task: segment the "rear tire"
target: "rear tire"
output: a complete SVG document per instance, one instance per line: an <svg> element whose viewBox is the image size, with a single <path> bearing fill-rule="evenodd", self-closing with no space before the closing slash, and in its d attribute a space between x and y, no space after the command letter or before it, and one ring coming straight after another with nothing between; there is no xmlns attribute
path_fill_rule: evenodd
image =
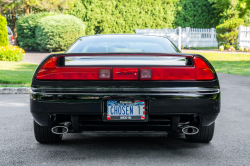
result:
<svg viewBox="0 0 250 166"><path fill-rule="evenodd" d="M41 126L37 123L34 121L33 120L34 128L34 134L37 141L41 143L47 144L52 143L56 143L61 141L63 135L61 134L56 134L52 133L51 128L48 126Z"/></svg>
<svg viewBox="0 0 250 166"><path fill-rule="evenodd" d="M210 142L212 140L214 133L215 123L213 123L209 126L203 126L199 127L199 132L197 134L193 135L185 135L187 141L190 142L197 142L201 143Z"/></svg>

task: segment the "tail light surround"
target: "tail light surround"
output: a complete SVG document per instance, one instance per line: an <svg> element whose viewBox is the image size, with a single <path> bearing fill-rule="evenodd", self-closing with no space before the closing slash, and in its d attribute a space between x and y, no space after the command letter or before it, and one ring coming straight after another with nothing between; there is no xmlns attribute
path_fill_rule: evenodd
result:
<svg viewBox="0 0 250 166"><path fill-rule="evenodd" d="M47 60L42 66L37 73L36 79L41 80L126 80L157 81L162 81L166 80L173 81L194 81L198 80L202 81L207 80L211 80L215 79L214 73L208 65L202 58L198 57L193 57L193 66L159 67L140 67L136 68L120 67L119 68L115 67L98 67L90 66L92 67L80 66L58 66L58 62L60 58L55 56Z"/></svg>

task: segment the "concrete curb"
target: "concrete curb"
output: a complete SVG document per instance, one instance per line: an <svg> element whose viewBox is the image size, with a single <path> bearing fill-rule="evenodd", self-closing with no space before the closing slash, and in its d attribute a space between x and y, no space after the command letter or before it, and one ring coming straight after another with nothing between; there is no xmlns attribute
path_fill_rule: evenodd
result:
<svg viewBox="0 0 250 166"><path fill-rule="evenodd" d="M24 87L3 87L5 88L0 88L0 94L29 94L30 92L30 88Z"/></svg>

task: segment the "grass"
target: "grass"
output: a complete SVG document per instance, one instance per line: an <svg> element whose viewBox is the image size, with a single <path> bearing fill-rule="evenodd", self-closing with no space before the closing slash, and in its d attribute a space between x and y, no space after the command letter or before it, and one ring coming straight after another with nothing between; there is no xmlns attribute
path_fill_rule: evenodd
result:
<svg viewBox="0 0 250 166"><path fill-rule="evenodd" d="M34 72L37 66L36 64L32 64L20 62L12 62L0 61L0 87L29 87L31 84L31 80Z"/></svg>
<svg viewBox="0 0 250 166"><path fill-rule="evenodd" d="M194 50L205 50L214 49L218 49L218 47L192 47L189 49Z"/></svg>
<svg viewBox="0 0 250 166"><path fill-rule="evenodd" d="M250 54L235 54L207 53L195 52L191 52L195 54L200 54L207 58L212 64L217 72L222 73L250 76ZM35 70L37 66L36 64L32 64L20 62L10 62L0 61L0 87L28 87L30 86L32 77Z"/></svg>
<svg viewBox="0 0 250 166"><path fill-rule="evenodd" d="M186 53L191 53L203 55L205 57L211 62L214 67L216 71L216 72L223 73L231 74L240 75L250 76L250 54L228 54L222 53L224 54L216 53L211 53L193 52L188 52ZM184 50L183 52L185 52Z"/></svg>
<svg viewBox="0 0 250 166"><path fill-rule="evenodd" d="M201 50L205 50L214 49L218 49L218 47L194 47L191 49Z"/></svg>

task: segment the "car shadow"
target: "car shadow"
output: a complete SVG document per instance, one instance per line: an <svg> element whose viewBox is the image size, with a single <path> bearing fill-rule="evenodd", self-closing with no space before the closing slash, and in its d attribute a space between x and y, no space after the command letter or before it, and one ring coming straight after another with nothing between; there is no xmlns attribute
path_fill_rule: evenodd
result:
<svg viewBox="0 0 250 166"><path fill-rule="evenodd" d="M67 134L60 143L56 144L38 144L39 148L48 148L52 149L46 153L42 153L43 157L52 157L57 158L62 157L66 160L89 160L90 158L94 160L96 159L119 158L132 158L151 157L154 155L170 157L183 157L183 156L191 158L195 156L201 155L197 153L190 153L190 150L193 151L200 149L200 152L206 146L211 146L211 143L192 143L185 141L185 138L184 134L179 134L174 136L162 137L117 137L101 136L97 137L80 135L81 134Z"/></svg>

